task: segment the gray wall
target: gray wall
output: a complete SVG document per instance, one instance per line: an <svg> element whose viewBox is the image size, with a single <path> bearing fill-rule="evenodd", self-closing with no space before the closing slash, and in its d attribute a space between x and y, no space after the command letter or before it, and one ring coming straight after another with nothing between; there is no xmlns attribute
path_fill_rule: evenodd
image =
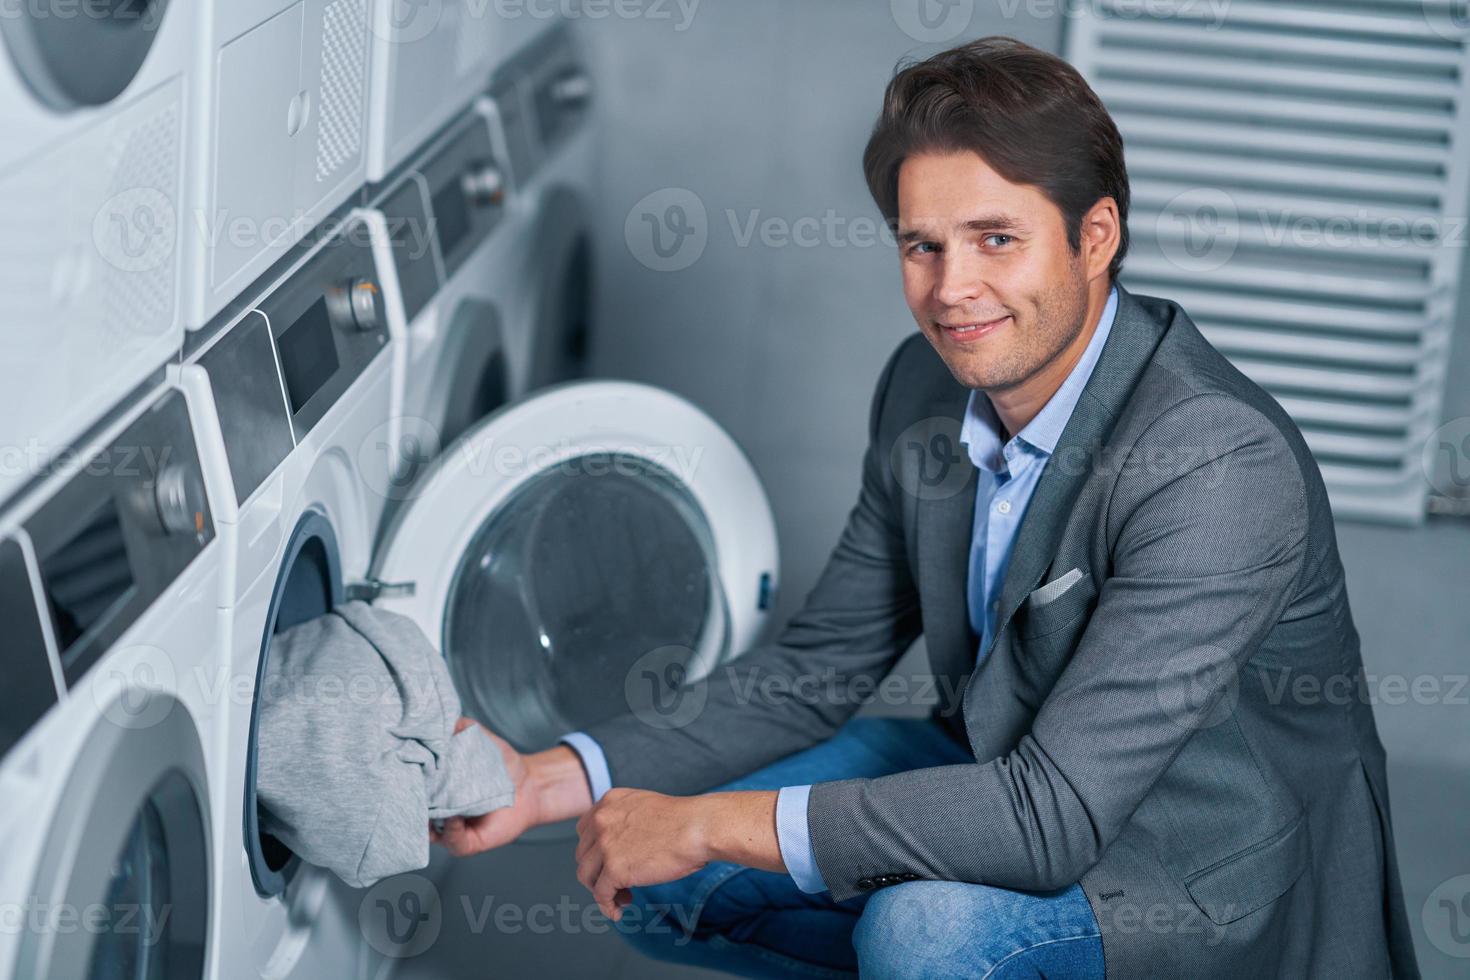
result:
<svg viewBox="0 0 1470 980"><path fill-rule="evenodd" d="M704 407L745 446L768 489L781 537L782 583L777 620L792 612L814 580L855 496L867 401L886 354L914 327L902 302L896 256L866 233L877 216L860 177L859 157L883 87L899 57L933 50L903 32L883 0L702 0L684 30L675 4L672 20L608 18L580 25L598 78L604 158L595 218L600 234L596 363L601 373L667 386ZM1338 532L1370 673L1437 678L1444 692L1469 670L1465 639L1470 633L1470 523L1435 521L1415 530L1342 523ZM1463 976L1467 960L1452 960L1423 941L1420 912L1431 889L1470 866L1470 708L1459 704L1378 704L1379 723L1390 757L1406 891L1428 976ZM697 259L678 271L656 271L640 215L681 201L693 227L703 206L707 238ZM967 36L1006 33L1054 51L1060 48L1061 19L998 14L1006 5L979 4ZM1446 416L1470 415L1470 351L1460 330ZM815 233L816 241L781 242L782 228ZM777 221L747 243L739 240L750 222ZM698 252L696 235L670 261L683 264Z"/></svg>

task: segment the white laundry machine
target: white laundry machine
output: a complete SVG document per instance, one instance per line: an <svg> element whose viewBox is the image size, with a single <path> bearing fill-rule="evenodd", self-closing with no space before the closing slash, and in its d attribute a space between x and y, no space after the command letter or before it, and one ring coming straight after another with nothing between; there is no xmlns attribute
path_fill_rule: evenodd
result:
<svg viewBox="0 0 1470 980"><path fill-rule="evenodd" d="M220 596L227 632L225 662L234 709L216 747L222 776L213 809L220 815L214 845L222 857L217 900L220 922L215 978L369 976L377 954L365 944L356 917L363 897L323 870L303 864L278 841L260 832L254 780L257 693L276 633L303 620L324 614L360 588L369 568L372 544L385 503L394 431L388 316L374 255L378 215L353 212L337 236L317 244L276 281L248 299L240 315L190 355L194 382L210 393L232 487L218 509L223 536L234 552L232 574Z"/></svg>
<svg viewBox="0 0 1470 980"><path fill-rule="evenodd" d="M201 24L193 46L198 74L193 105L192 174L185 273L189 285L186 324L199 329L280 261L290 263L289 249L345 204L361 188L364 172L369 71L369 0L197 0Z"/></svg>
<svg viewBox="0 0 1470 980"><path fill-rule="evenodd" d="M537 19L527 16L507 16L505 5L473 0L439 0L433 4L415 0L374 0L371 15L371 84L366 175L370 182L380 182L424 145L437 131L465 109L488 83L492 69L538 27Z"/></svg>
<svg viewBox="0 0 1470 980"><path fill-rule="evenodd" d="M680 712L698 708L698 698L674 695L757 641L773 603L778 561L776 533L767 498L749 460L719 426L690 403L666 391L625 382L581 381L548 387L477 422L429 465L384 534L373 577L396 585L377 604L411 616L443 652L466 712L526 752L547 748L566 733L632 710L652 724L680 725ZM454 862L436 847L429 870L409 879L438 903L443 912L426 920L435 941L424 941L397 916L405 977L463 976L478 964L494 961L506 976L545 962L546 929L503 933L474 916L496 900L526 910L571 908L585 922L591 900L572 878L574 834L569 826L538 828L515 845L471 859ZM589 962L611 975L610 960L627 952L596 938L557 937L563 963Z"/></svg>
<svg viewBox="0 0 1470 980"><path fill-rule="evenodd" d="M594 86L567 24L559 23L539 33L499 69L481 105L494 122L514 183L513 206L526 216L522 249L527 270L518 302L510 312L509 336L526 338L521 370L528 389L585 375L592 336L591 300L594 271L589 212L595 168L595 129L590 123Z"/></svg>
<svg viewBox="0 0 1470 980"><path fill-rule="evenodd" d="M217 687L218 617L213 600L224 560L208 500L219 488L204 475L188 395L169 384L126 413L69 465L0 516L0 617L7 626L6 682L0 690L0 832L8 844L0 872L0 978L117 977L124 968L136 976L203 977L214 942L212 890L218 871L213 860L211 787L218 776L206 750L224 702Z"/></svg>
<svg viewBox="0 0 1470 980"><path fill-rule="evenodd" d="M50 463L123 398L161 380L161 367L182 340L180 241L184 226L188 111L193 94L197 4L183 0L113 0L104 3L8 3L0 19L0 249L0 443L7 457L0 461L0 500L42 475Z"/></svg>
<svg viewBox="0 0 1470 980"><path fill-rule="evenodd" d="M395 416L401 418L399 496L410 491L418 470L442 448L482 417L524 392L525 374L512 366L525 363L526 338L508 333L529 275L524 244L528 229L527 212L510 196L503 154L494 148L490 120L473 108L443 130L387 184L375 189L372 201L385 227L385 291L390 308L402 311L394 330Z"/></svg>

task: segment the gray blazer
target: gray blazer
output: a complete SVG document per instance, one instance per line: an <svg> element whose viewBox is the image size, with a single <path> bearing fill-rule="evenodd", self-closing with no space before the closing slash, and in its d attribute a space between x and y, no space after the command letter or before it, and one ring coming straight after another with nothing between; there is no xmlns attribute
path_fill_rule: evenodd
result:
<svg viewBox="0 0 1470 980"><path fill-rule="evenodd" d="M782 635L701 681L703 708L679 728L628 715L588 729L605 749L614 784L693 794L828 738L860 706L858 697L833 696L832 679L872 687L922 631L942 696L935 713L974 753L976 762L816 785L809 799L809 828L819 870L837 900L916 876L1042 891L1081 882L1102 929L1108 977L1417 977L1391 833L1384 753L1362 687L1362 666L1324 485L1299 431L1277 403L1218 354L1176 303L1120 290L1116 324L1028 507L1002 589L995 639L976 669L977 639L968 625L965 588L976 473L956 439L968 394L920 335L903 342L882 374L873 403L860 497L820 580Z"/></svg>

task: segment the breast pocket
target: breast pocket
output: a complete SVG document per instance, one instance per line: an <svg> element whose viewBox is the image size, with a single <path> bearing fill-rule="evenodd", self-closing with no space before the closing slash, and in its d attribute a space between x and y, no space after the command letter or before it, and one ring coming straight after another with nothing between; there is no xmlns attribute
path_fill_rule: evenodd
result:
<svg viewBox="0 0 1470 980"><path fill-rule="evenodd" d="M1054 637L1064 632L1075 635L1094 607L1098 589L1087 570L1075 569L1036 589L1027 596L1017 614L1017 634L1023 641Z"/></svg>

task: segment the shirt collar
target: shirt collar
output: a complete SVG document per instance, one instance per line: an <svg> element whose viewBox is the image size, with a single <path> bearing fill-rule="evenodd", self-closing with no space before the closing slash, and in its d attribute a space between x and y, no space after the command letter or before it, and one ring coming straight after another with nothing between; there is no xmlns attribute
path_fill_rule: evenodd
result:
<svg viewBox="0 0 1470 980"><path fill-rule="evenodd" d="M1041 410L1011 441L1019 440L1048 456L1052 453L1098 360L1114 321L1118 302L1117 288L1113 287L1100 317L1098 326L1079 360L1062 384ZM988 397L978 389L971 392L961 429L960 441L966 444L972 462L978 467L997 473L1008 469L1004 459L1000 422Z"/></svg>

